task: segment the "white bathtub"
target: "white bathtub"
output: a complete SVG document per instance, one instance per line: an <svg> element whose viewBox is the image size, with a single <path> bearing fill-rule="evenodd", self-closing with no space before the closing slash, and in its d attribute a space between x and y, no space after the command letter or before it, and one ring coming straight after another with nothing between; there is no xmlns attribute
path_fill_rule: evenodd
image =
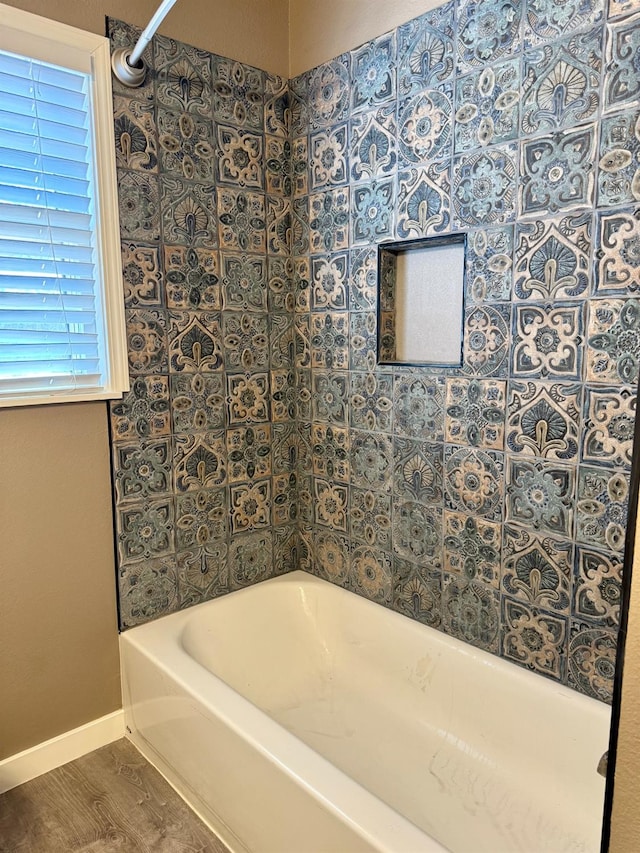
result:
<svg viewBox="0 0 640 853"><path fill-rule="evenodd" d="M363 850L390 853L489 853L598 852L605 782L595 771L608 742L609 708L305 573L295 572L128 631L121 638L126 719L132 741L151 760L233 850L280 853L358 853Z"/></svg>

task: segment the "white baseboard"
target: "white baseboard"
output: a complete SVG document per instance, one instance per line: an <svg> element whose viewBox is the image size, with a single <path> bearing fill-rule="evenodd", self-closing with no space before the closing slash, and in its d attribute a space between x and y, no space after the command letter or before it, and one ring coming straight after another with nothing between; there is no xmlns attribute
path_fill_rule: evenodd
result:
<svg viewBox="0 0 640 853"><path fill-rule="evenodd" d="M125 733L124 714L122 709L83 725L0 761L0 794L80 757L92 751L123 737Z"/></svg>

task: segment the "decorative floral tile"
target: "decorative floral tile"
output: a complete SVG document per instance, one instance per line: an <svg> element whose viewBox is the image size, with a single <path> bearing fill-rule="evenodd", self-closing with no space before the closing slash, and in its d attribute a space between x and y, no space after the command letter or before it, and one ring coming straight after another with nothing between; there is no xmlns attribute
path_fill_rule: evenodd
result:
<svg viewBox="0 0 640 853"><path fill-rule="evenodd" d="M272 533L268 531L236 535L232 538L229 549L229 561L230 583L231 589L239 589L270 578L273 573L273 540Z"/></svg>
<svg viewBox="0 0 640 853"><path fill-rule="evenodd" d="M167 323L165 311L160 310L125 310L129 374L134 375L139 374L168 373L167 336Z"/></svg>
<svg viewBox="0 0 640 853"><path fill-rule="evenodd" d="M266 200L267 250L269 255L279 255L283 257L288 256L290 252L291 237L293 221L292 216L292 208L290 199L277 196L268 196Z"/></svg>
<svg viewBox="0 0 640 853"><path fill-rule="evenodd" d="M509 461L506 489L506 521L520 524L539 532L548 532L556 536L570 537L572 533L575 485L575 468L555 464L512 457Z"/></svg>
<svg viewBox="0 0 640 853"><path fill-rule="evenodd" d="M598 218L598 241L596 253L595 280L595 291L597 295L619 294L624 295L637 294L640 289L640 208L633 213L621 211L610 213L599 213Z"/></svg>
<svg viewBox="0 0 640 853"><path fill-rule="evenodd" d="M223 57L213 55L213 117L216 122L227 123L243 127L249 127L261 132L264 124L264 73L258 69Z"/></svg>
<svg viewBox="0 0 640 853"><path fill-rule="evenodd" d="M334 125L347 117L350 103L349 64L349 54L345 54L319 66L310 72L308 86L308 107L310 124L312 128ZM295 133L295 123L291 130Z"/></svg>
<svg viewBox="0 0 640 853"><path fill-rule="evenodd" d="M166 243L213 249L217 248L217 223L215 205L215 190L211 184L187 183L180 179L162 175L160 184L161 192L162 220L163 238Z"/></svg>
<svg viewBox="0 0 640 853"><path fill-rule="evenodd" d="M271 371L271 395L272 417L273 421L285 421L294 420L296 416L298 396L295 378L295 374L293 370L279 370L275 371Z"/></svg>
<svg viewBox="0 0 640 853"><path fill-rule="evenodd" d="M573 611L576 617L594 622L607 627L618 627L620 619L621 591L621 580L623 568L621 559L611 555L605 555L591 548L578 546L576 550Z"/></svg>
<svg viewBox="0 0 640 853"><path fill-rule="evenodd" d="M568 380L580 380L582 376L583 332L583 317L584 311L582 303L567 303L563 305L552 303L557 306L525 304L515 306L513 320L513 375L518 377L537 378L558 377Z"/></svg>
<svg viewBox="0 0 640 853"><path fill-rule="evenodd" d="M520 212L522 216L538 216L576 208L589 206L593 203L594 185L594 164L596 152L595 124L523 142L521 148Z"/></svg>
<svg viewBox="0 0 640 853"><path fill-rule="evenodd" d="M131 169L149 172L156 172L158 167L156 140L156 129L152 104L145 102L114 95L114 127L116 158L116 167L123 169Z"/></svg>
<svg viewBox="0 0 640 853"><path fill-rule="evenodd" d="M170 316L169 341L170 372L175 373L208 373L223 369L223 353L221 348L222 334L219 314L211 312L203 312L171 311Z"/></svg>
<svg viewBox="0 0 640 853"><path fill-rule="evenodd" d="M174 551L174 520L173 501L170 497L122 505L117 510L117 540L119 557L121 562L140 560L168 555Z"/></svg>
<svg viewBox="0 0 640 853"><path fill-rule="evenodd" d="M350 313L350 346L351 352L350 365L352 370L371 371L375 370L377 362L376 315L373 311L363 313Z"/></svg>
<svg viewBox="0 0 640 853"><path fill-rule="evenodd" d="M422 163L427 160L447 158L451 154L452 146L452 102L453 96L451 86L423 91L413 96L399 106L398 123L398 152L402 159L408 163Z"/></svg>
<svg viewBox="0 0 640 853"><path fill-rule="evenodd" d="M354 592L380 604L390 605L392 598L392 559L390 555L378 550L356 544L351 553L349 579L349 587Z"/></svg>
<svg viewBox="0 0 640 853"><path fill-rule="evenodd" d="M224 249L239 250L260 253L264 253L266 249L266 216L264 196L257 193L241 191L220 187L218 191L218 217L220 232L220 246Z"/></svg>
<svg viewBox="0 0 640 853"><path fill-rule="evenodd" d="M393 232L394 206L394 184L393 179L379 181L369 184L360 184L353 187L351 191L352 205L351 230L351 242L353 246L374 244L392 236Z"/></svg>
<svg viewBox="0 0 640 853"><path fill-rule="evenodd" d="M113 474L115 497L118 504L125 502L150 498L155 498L172 493L172 459L170 438L132 443L117 443L113 449Z"/></svg>
<svg viewBox="0 0 640 853"><path fill-rule="evenodd" d="M609 0L608 9L608 17L610 18L628 14L628 13L636 11L640 8L640 4L639 0Z"/></svg>
<svg viewBox="0 0 640 853"><path fill-rule="evenodd" d="M288 104L289 110L288 120L289 124L289 132L292 137L299 137L309 132L310 124L309 85L310 74L307 72L295 78L289 80Z"/></svg>
<svg viewBox="0 0 640 853"><path fill-rule="evenodd" d="M477 579L498 589L500 575L501 537L501 525L481 519L459 513L444 511L444 571L471 580Z"/></svg>
<svg viewBox="0 0 640 853"><path fill-rule="evenodd" d="M596 463L614 467L630 468L632 459L633 443L636 408L636 389L619 387L607 388L586 388L584 431L582 435L582 460L588 463Z"/></svg>
<svg viewBox="0 0 640 853"><path fill-rule="evenodd" d="M190 492L176 497L176 544L178 551L201 548L208 552L219 547L220 540L226 540L228 529L228 509L225 489L212 489L207 491ZM197 579L190 577L189 583L197 586Z"/></svg>
<svg viewBox="0 0 640 853"><path fill-rule="evenodd" d="M277 75L264 73L264 90L265 94L264 115L265 122L264 129L266 133L284 137L289 136L289 89L287 80Z"/></svg>
<svg viewBox="0 0 640 853"><path fill-rule="evenodd" d="M191 180L196 179L210 182L213 177L214 151L212 143L212 130L211 123L187 113L177 114L158 108L158 127L161 169L164 173Z"/></svg>
<svg viewBox="0 0 640 853"><path fill-rule="evenodd" d="M587 366L586 375L587 381L614 385L619 383L633 385L637 383L640 357L640 302L635 299L602 299L589 301L589 313L586 354Z"/></svg>
<svg viewBox="0 0 640 853"><path fill-rule="evenodd" d="M338 311L347 309L348 297L348 255L346 252L335 255L315 257L311 259L311 284L312 306L313 310L320 310L325 308Z"/></svg>
<svg viewBox="0 0 640 853"><path fill-rule="evenodd" d="M312 424L311 433L313 460L313 473L317 476L349 484L349 451L350 445L348 429L324 424Z"/></svg>
<svg viewBox="0 0 640 853"><path fill-rule="evenodd" d="M291 145L290 164L290 169L292 188L292 195L295 197L306 195L308 191L308 165L309 161L307 137L292 139Z"/></svg>
<svg viewBox="0 0 640 853"><path fill-rule="evenodd" d="M311 279L310 262L310 257L303 257L301 258L293 258L291 261L293 267L291 284L294 297L294 302L295 312L299 317L306 314L310 311L311 295L311 288L310 283Z"/></svg>
<svg viewBox="0 0 640 853"><path fill-rule="evenodd" d="M401 498L427 504L441 505L443 498L443 444L401 438L395 437L393 442L394 456L393 493Z"/></svg>
<svg viewBox="0 0 640 853"><path fill-rule="evenodd" d="M389 432L391 430L393 406L393 383L392 376L378 373L366 373L352 372L351 377L350 422L352 427L373 431Z"/></svg>
<svg viewBox="0 0 640 853"><path fill-rule="evenodd" d="M130 390L123 395L122 399L110 402L111 426L111 434L114 442L136 439L153 438L171 434L171 425L168 380L167 376L154 375L132 377Z"/></svg>
<svg viewBox="0 0 640 853"><path fill-rule="evenodd" d="M158 180L154 175L135 171L118 171L118 194L120 229L121 238L125 240L148 243L158 243L160 236L160 204Z"/></svg>
<svg viewBox="0 0 640 853"><path fill-rule="evenodd" d="M213 541L205 548L195 548L177 553L179 605L181 609L195 605L227 593L229 590L228 547L226 543L221 541Z"/></svg>
<svg viewBox="0 0 640 853"><path fill-rule="evenodd" d="M349 234L349 193L348 188L343 188L310 195L309 240L312 254L333 252L348 248Z"/></svg>
<svg viewBox="0 0 640 853"><path fill-rule="evenodd" d="M265 159L264 163L266 186L267 192L289 198L293 191L293 167L292 148L289 140L278 137L267 136L265 140ZM306 162L304 172L306 183Z"/></svg>
<svg viewBox="0 0 640 853"><path fill-rule="evenodd" d="M274 423L272 429L272 467L274 475L294 472L300 460L300 432L293 423Z"/></svg>
<svg viewBox="0 0 640 853"><path fill-rule="evenodd" d="M222 304L225 309L255 312L267 312L267 267L266 258L258 255L223 253L221 257L222 276Z"/></svg>
<svg viewBox="0 0 640 853"><path fill-rule="evenodd" d="M156 36L154 40L154 57L156 73L156 96L160 105L181 112L195 113L207 117L211 115L212 99L211 54L178 42L164 36Z"/></svg>
<svg viewBox="0 0 640 853"><path fill-rule="evenodd" d="M445 506L456 511L477 515L492 521L500 521L502 516L502 507L504 482L504 454L489 450L478 450L446 445L445 450Z"/></svg>
<svg viewBox="0 0 640 853"><path fill-rule="evenodd" d="M180 373L170 375L171 389L171 410L174 433L195 432L225 427L225 394L224 381L221 374Z"/></svg>
<svg viewBox="0 0 640 853"><path fill-rule="evenodd" d="M295 329L295 365L297 369L309 368L311 363L310 344L310 315L297 314L294 321Z"/></svg>
<svg viewBox="0 0 640 853"><path fill-rule="evenodd" d="M270 175L269 164L272 158L265 159L263 154L264 146L263 137L259 134L225 125L217 125L216 179L219 183L231 185L237 187L255 189L264 189L264 180L265 164Z"/></svg>
<svg viewBox="0 0 640 853"><path fill-rule="evenodd" d="M579 472L577 500L577 529L576 538L578 542L621 553L624 547L629 493L629 479L626 474L595 467L580 467Z"/></svg>
<svg viewBox="0 0 640 853"><path fill-rule="evenodd" d="M640 201L640 111L626 110L616 115L603 118L601 124L600 158L599 162L598 207L609 206Z"/></svg>
<svg viewBox="0 0 640 853"><path fill-rule="evenodd" d="M220 288L218 253L210 251L179 246L164 246L164 263L167 306L171 308L197 310L219 311L222 306Z"/></svg>
<svg viewBox="0 0 640 853"><path fill-rule="evenodd" d="M454 70L455 3L449 2L414 19L399 27L397 33L398 44L397 48L398 64L398 95L407 95L427 87L439 85L450 78Z"/></svg>
<svg viewBox="0 0 640 853"><path fill-rule="evenodd" d="M417 503L394 498L392 511L393 539L393 551L401 557L414 563L434 569L441 568L442 548L442 510L434 507L428 507Z"/></svg>
<svg viewBox="0 0 640 853"><path fill-rule="evenodd" d="M468 581L460 576L444 574L443 578L442 599L442 629L448 634L490 652L497 653L499 642L500 608L498 592L491 587L477 581Z"/></svg>
<svg viewBox="0 0 640 853"><path fill-rule="evenodd" d="M351 52L351 86L352 106L353 112L358 112L388 101L394 98L396 90L396 44L395 33L391 32L368 42Z"/></svg>
<svg viewBox="0 0 640 853"><path fill-rule="evenodd" d="M582 29L598 22L603 18L602 3L597 0L570 0L561 4L554 3L549 0L527 0L525 22L525 44L538 43L547 39L552 40L577 29Z"/></svg>
<svg viewBox="0 0 640 853"><path fill-rule="evenodd" d="M340 124L311 134L309 144L309 168L311 190L347 184L349 176L348 153L348 124Z"/></svg>
<svg viewBox="0 0 640 853"><path fill-rule="evenodd" d="M397 375L394 380L393 416L395 420L395 431L400 435L436 441L444 441L444 380L436 377L419 377L412 375Z"/></svg>
<svg viewBox="0 0 640 853"><path fill-rule="evenodd" d="M350 147L351 179L355 181L376 179L393 174L397 160L396 147L397 128L396 123L396 105L393 103L380 107L374 111L358 114L352 117L350 125Z"/></svg>
<svg viewBox="0 0 640 853"><path fill-rule="evenodd" d="M352 537L366 543L370 546L387 551L391 550L391 497L387 494L350 487L349 522L349 532Z"/></svg>
<svg viewBox="0 0 640 853"><path fill-rule="evenodd" d="M474 302L509 301L511 297L511 284L512 280L514 237L512 224L504 227L478 230L468 235L466 263L466 279L470 297Z"/></svg>
<svg viewBox="0 0 640 853"><path fill-rule="evenodd" d="M123 628L128 628L168 614L178 607L176 559L171 556L153 559L134 564L121 565L118 576L119 592L120 621Z"/></svg>
<svg viewBox="0 0 640 853"><path fill-rule="evenodd" d="M514 0L506 0L500 4L487 3L482 0L462 0L459 6L457 18L458 28L458 67L460 71L476 68L510 55L520 47L520 27L523 4Z"/></svg>
<svg viewBox="0 0 640 853"><path fill-rule="evenodd" d="M554 44L546 44L525 53L524 60L523 104L522 109L522 132L529 135L575 126L595 116L599 106L600 73L602 66L602 32L600 26L597 29L568 38Z"/></svg>
<svg viewBox="0 0 640 853"><path fill-rule="evenodd" d="M377 305L377 253L374 247L354 249L350 253L349 292L349 304L355 310L364 310L375 309Z"/></svg>
<svg viewBox="0 0 640 853"><path fill-rule="evenodd" d="M508 141L517 137L521 82L519 60L510 60L492 67L488 66L477 72L458 78L456 85L456 107L454 128L455 140L454 144L456 153L473 149L495 143Z"/></svg>
<svg viewBox="0 0 640 853"><path fill-rule="evenodd" d="M451 217L450 204L450 172L448 163L432 163L425 167L414 167L398 173L397 228L398 238L416 238L449 231Z"/></svg>
<svg viewBox="0 0 640 853"><path fill-rule="evenodd" d="M487 380L467 379L455 377L447 381L446 401L445 440L455 444L465 444L500 450L504 448L504 427L506 407L506 382L492 379Z"/></svg>
<svg viewBox="0 0 640 853"><path fill-rule="evenodd" d="M543 300L572 299L585 295L589 286L591 246L591 211L547 220L538 220L518 224L514 281L514 295L517 300Z"/></svg>
<svg viewBox="0 0 640 853"><path fill-rule="evenodd" d="M298 559L301 554L298 532L293 525L273 529L274 541L274 574L279 575L298 569Z"/></svg>
<svg viewBox="0 0 640 853"><path fill-rule="evenodd" d="M564 681L567 662L567 620L559 616L554 616L524 603L503 597L502 602L502 655L530 670L547 676L558 681Z"/></svg>
<svg viewBox="0 0 640 853"><path fill-rule="evenodd" d="M270 349L270 359L271 367L275 369L289 369L294 366L295 348L295 331L291 315L280 313L272 313L268 316Z"/></svg>
<svg viewBox="0 0 640 853"><path fill-rule="evenodd" d="M254 482L230 486L230 494L231 532L235 534L271 526L271 480L259 480Z"/></svg>
<svg viewBox="0 0 640 853"><path fill-rule="evenodd" d="M420 567L409 561L393 555L393 609L411 618L435 628L439 627L441 623L441 588L442 574L440 570L432 570L425 567Z"/></svg>
<svg viewBox="0 0 640 853"><path fill-rule="evenodd" d="M349 383L347 374L338 372L325 373L312 371L312 409L314 419L339 425L347 426L348 412L348 403Z"/></svg>
<svg viewBox="0 0 640 853"><path fill-rule="evenodd" d="M260 424L251 426L237 427L226 431L226 443L228 466L228 483L234 483L263 478L271 475L271 427L267 424Z"/></svg>
<svg viewBox="0 0 640 853"><path fill-rule="evenodd" d="M297 477L295 473L290 472L272 477L272 524L276 526L292 524L296 522L298 515L298 498ZM298 567L294 565L287 570L292 570ZM287 558L296 555L288 553Z"/></svg>
<svg viewBox="0 0 640 853"><path fill-rule="evenodd" d="M465 227L477 225L503 224L515 218L516 183L517 169L515 145L506 145L463 155L454 159L452 197L454 212L454 224L458 227Z"/></svg>
<svg viewBox="0 0 640 853"><path fill-rule="evenodd" d="M617 643L617 633L585 623L572 620L569 647L568 684L591 697L612 704Z"/></svg>
<svg viewBox="0 0 640 853"><path fill-rule="evenodd" d="M376 434L352 429L350 433L350 460L351 484L361 488L385 492L391 491L392 485L393 463L393 447L391 437L383 434Z"/></svg>
<svg viewBox="0 0 640 853"><path fill-rule="evenodd" d="M509 398L507 424L507 450L514 453L562 461L577 459L581 426L582 387L578 384L548 384L512 381L509 385Z"/></svg>
<svg viewBox="0 0 640 853"><path fill-rule="evenodd" d="M311 364L312 368L343 370L349 369L349 337L348 314L344 312L328 312L326 313L312 313L311 318Z"/></svg>
<svg viewBox="0 0 640 853"><path fill-rule="evenodd" d="M227 457L223 431L212 431L193 435L180 434L174 437L174 474L176 491L180 493L225 485L227 480Z"/></svg>
<svg viewBox="0 0 640 853"><path fill-rule="evenodd" d="M340 586L346 586L348 579L350 564L350 552L348 540L344 537L316 529L313 533L313 548L317 573L322 578Z"/></svg>
<svg viewBox="0 0 640 853"><path fill-rule="evenodd" d="M291 205L291 214L290 237L287 243L290 254L294 256L308 253L310 249L313 251L311 244L310 231L310 201L306 196L302 198L293 198ZM329 211L330 215L335 215L336 221L341 220L337 210ZM340 248L337 244L335 248ZM339 222L340 226L344 223Z"/></svg>
<svg viewBox="0 0 640 853"><path fill-rule="evenodd" d="M268 318L266 314L254 314L224 311L223 316L223 325L224 335L223 340L225 364L227 369L232 370L242 369L247 370L254 370L269 367L269 333Z"/></svg>
<svg viewBox="0 0 640 853"><path fill-rule="evenodd" d="M347 526L348 486L320 479L314 478L314 486L315 502L314 507L315 523L321 526L331 528L332 530L346 532Z"/></svg>
<svg viewBox="0 0 640 853"><path fill-rule="evenodd" d="M464 369L466 373L481 377L491 376L502 377L507 375L509 367L509 342L510 306L495 304L494 305L472 306L465 310L464 350Z"/></svg>
<svg viewBox="0 0 640 853"><path fill-rule="evenodd" d="M159 249L155 247L142 246L132 243L124 242L121 247L124 294L124 302L125 308L161 307L163 300L163 278L160 264Z"/></svg>
<svg viewBox="0 0 640 853"><path fill-rule="evenodd" d="M227 375L227 400L229 424L256 423L269 421L269 384L268 375L264 373L242 373Z"/></svg>
<svg viewBox="0 0 640 853"><path fill-rule="evenodd" d="M520 527L513 527L506 525L504 533L504 542L502 576L502 589L506 594L551 612L569 613L570 603L573 554L573 543L568 540L557 540L547 536L534 534Z"/></svg>
<svg viewBox="0 0 640 853"><path fill-rule="evenodd" d="M606 71L604 91L604 106L608 109L614 109L634 102L640 96L640 81L637 70L640 57L640 35L638 31L640 15L636 15L608 24L606 44ZM611 0L609 10L611 16L614 5L624 5ZM635 12L640 8L640 4L635 3ZM630 1L627 6L634 6Z"/></svg>
<svg viewBox="0 0 640 853"><path fill-rule="evenodd" d="M292 258L274 257L267 258L267 265L268 273L266 277L266 285L268 293L268 310L274 312L285 312L291 314L295 311L294 280L294 266Z"/></svg>

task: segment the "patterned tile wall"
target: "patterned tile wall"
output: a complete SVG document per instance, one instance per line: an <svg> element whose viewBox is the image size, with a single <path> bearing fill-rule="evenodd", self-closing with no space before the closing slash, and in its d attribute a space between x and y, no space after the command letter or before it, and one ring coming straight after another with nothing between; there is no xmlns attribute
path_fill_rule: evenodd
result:
<svg viewBox="0 0 640 853"><path fill-rule="evenodd" d="M640 354L640 13L639 0L568 0L460 0L440 7L290 81L291 148L306 165L291 188L298 229L292 241L301 452L298 474L302 566L310 571L423 622L604 701L610 702L620 602L620 583ZM436 370L376 366L376 244L386 239L410 239L461 230L470 233L463 369Z"/></svg>
<svg viewBox="0 0 640 853"><path fill-rule="evenodd" d="M293 173L286 119L286 83L257 69L157 36L144 55L150 70L144 87L131 90L114 82L114 114L131 391L110 406L121 625L126 628L295 567L297 561L294 337L288 234L292 185L300 179L300 168ZM139 32L113 19L109 25L113 46L132 44Z"/></svg>
<svg viewBox="0 0 640 853"><path fill-rule="evenodd" d="M604 701L611 697L640 347L640 8L639 0L526 0L459 0L440 7L287 83L255 69L160 37L146 53L153 72L142 90L115 89L115 114L132 390L111 408L121 616L124 628L291 568L301 567L407 615ZM463 368L443 371L376 366L377 242L459 231L469 231L468 281ZM131 28L111 21L113 43L130 42Z"/></svg>

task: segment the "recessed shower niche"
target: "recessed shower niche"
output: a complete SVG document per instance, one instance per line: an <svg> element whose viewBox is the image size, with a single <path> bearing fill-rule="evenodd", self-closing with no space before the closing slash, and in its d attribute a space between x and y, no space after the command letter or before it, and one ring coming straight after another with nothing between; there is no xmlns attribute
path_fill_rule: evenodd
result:
<svg viewBox="0 0 640 853"><path fill-rule="evenodd" d="M379 244L378 251L378 359L379 364L418 365L437 367L458 367L462 366L465 264L467 238L464 232L447 236Z"/></svg>

